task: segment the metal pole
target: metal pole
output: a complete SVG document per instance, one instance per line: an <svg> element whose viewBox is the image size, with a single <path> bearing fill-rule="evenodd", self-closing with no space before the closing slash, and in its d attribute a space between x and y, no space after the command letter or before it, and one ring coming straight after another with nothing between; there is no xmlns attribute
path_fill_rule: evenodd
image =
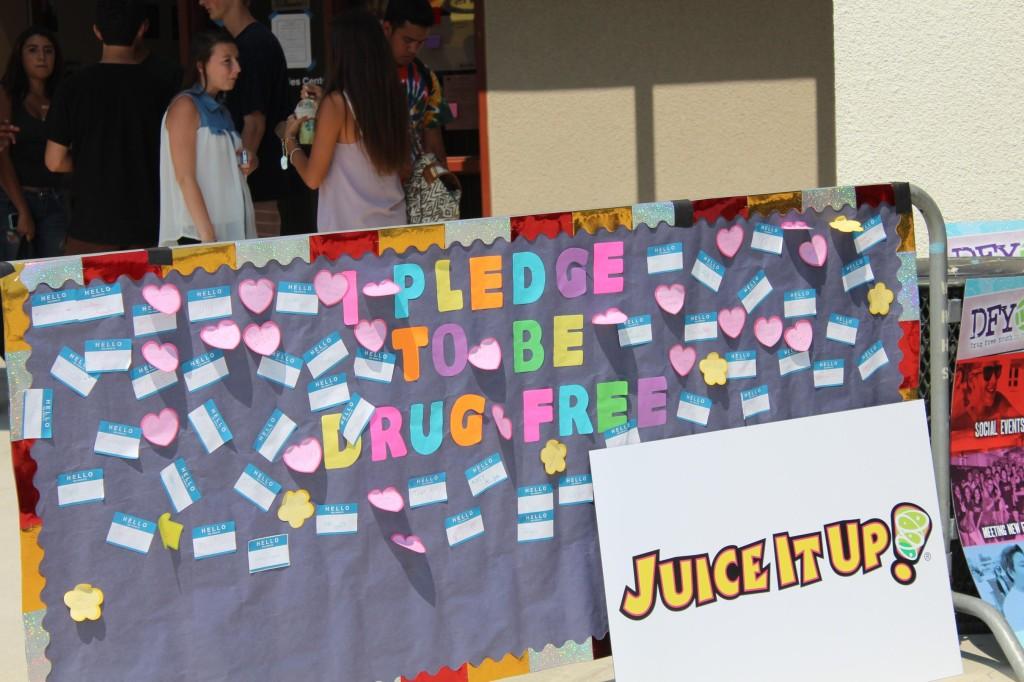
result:
<svg viewBox="0 0 1024 682"><path fill-rule="evenodd" d="M931 446L940 511L939 527L942 534L948 569L952 564L949 548L950 463L948 371L947 252L945 223L937 204L926 192L911 183L910 190L912 204L919 209L924 217L929 232L929 293ZM978 598L953 592L953 606L957 611L978 617L988 626L1015 673L1017 679L1024 682L1024 648L999 610Z"/></svg>

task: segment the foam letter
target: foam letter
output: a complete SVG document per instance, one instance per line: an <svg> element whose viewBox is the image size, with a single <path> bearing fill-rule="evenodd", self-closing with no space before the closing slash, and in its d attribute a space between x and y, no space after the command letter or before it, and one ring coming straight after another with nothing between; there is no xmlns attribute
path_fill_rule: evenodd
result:
<svg viewBox="0 0 1024 682"><path fill-rule="evenodd" d="M469 259L470 275L471 305L472 310L495 309L503 307L502 276L502 256L494 256L477 256Z"/></svg>
<svg viewBox="0 0 1024 682"><path fill-rule="evenodd" d="M583 340L583 315L558 315L553 318L553 367L564 367L579 366L584 364Z"/></svg>
<svg viewBox="0 0 1024 682"><path fill-rule="evenodd" d="M667 380L665 376L639 377L637 387L637 422L639 428L662 425L666 423L666 413L665 408L667 401Z"/></svg>
<svg viewBox="0 0 1024 682"><path fill-rule="evenodd" d="M593 425L587 413L587 409L589 405L589 396L584 386L573 384L559 386L559 404L558 408L559 426L559 433L560 437L572 436L574 429L577 434L593 434Z"/></svg>
<svg viewBox="0 0 1024 682"><path fill-rule="evenodd" d="M450 260L444 259L435 262L435 271L436 291L438 308L439 312L446 312L455 311L463 309L463 291L451 288L451 269Z"/></svg>
<svg viewBox="0 0 1024 682"><path fill-rule="evenodd" d="M546 285L546 275L543 262L537 254L530 252L517 252L512 255L513 301L515 305L534 303L541 298ZM529 273L530 284L526 283L527 273Z"/></svg>
<svg viewBox="0 0 1024 682"><path fill-rule="evenodd" d="M357 325L359 320L358 299L358 278L357 271L351 270L347 270L342 272L345 277L348 284L348 288L342 300L343 323L348 326L353 326Z"/></svg>
<svg viewBox="0 0 1024 682"><path fill-rule="evenodd" d="M564 297L570 299L582 296L586 291L586 274L585 267L589 261L589 255L587 251L581 248L571 247L562 252L556 260L555 270L557 287Z"/></svg>
<svg viewBox="0 0 1024 682"><path fill-rule="evenodd" d="M465 447L474 446L482 441L482 431L483 415L485 408L485 400L483 396L476 394L466 394L459 397L452 406L449 426L453 441L458 445Z"/></svg>
<svg viewBox="0 0 1024 682"><path fill-rule="evenodd" d="M524 390L522 395L523 399L523 417L524 441L528 443L540 441L540 425L544 423L552 423L554 418L552 403L553 399L553 389L549 388L534 389Z"/></svg>
<svg viewBox="0 0 1024 682"><path fill-rule="evenodd" d="M404 263L393 266L393 279L400 288L399 292L395 295L395 319L403 319L409 317L409 301L419 298L423 294L425 286L425 279L423 271L419 265L412 263Z"/></svg>
<svg viewBox="0 0 1024 682"><path fill-rule="evenodd" d="M464 331L458 324L449 323L440 326L436 329L433 335L431 352L436 371L443 377L451 377L460 373L466 365L468 349L466 336ZM446 337L451 337L454 350L454 357L450 366L446 360L446 354L445 341Z"/></svg>
<svg viewBox="0 0 1024 682"><path fill-rule="evenodd" d="M622 241L594 243L594 270L593 274L594 284L593 290L595 294L621 293L624 289L624 281L621 276L624 270L623 259L624 246Z"/></svg>
<svg viewBox="0 0 1024 682"><path fill-rule="evenodd" d="M426 326L407 327L399 327L392 330L391 339L392 347L401 353L404 379L408 382L417 381L420 377L419 349L425 347L428 343L428 331Z"/></svg>
<svg viewBox="0 0 1024 682"><path fill-rule="evenodd" d="M401 412L397 408L390 406L378 406L374 412L370 424L371 442L371 460L375 462L384 461L390 452L393 458L404 457L407 453L407 447L401 435L401 429L403 421Z"/></svg>
<svg viewBox="0 0 1024 682"><path fill-rule="evenodd" d="M513 324L513 339L514 373L534 372L543 365L545 354L541 344L542 334L540 325L535 320L515 320Z"/></svg>
<svg viewBox="0 0 1024 682"><path fill-rule="evenodd" d="M597 430L602 433L627 422L626 412L628 408L626 397L628 393L628 383L625 381L599 382L596 387L597 397Z"/></svg>
<svg viewBox="0 0 1024 682"><path fill-rule="evenodd" d="M430 403L429 427L427 434L423 433L423 403L415 403L410 406L410 418L409 431L413 449L420 455L431 455L437 451L441 445L443 434L443 412L444 404L443 399Z"/></svg>

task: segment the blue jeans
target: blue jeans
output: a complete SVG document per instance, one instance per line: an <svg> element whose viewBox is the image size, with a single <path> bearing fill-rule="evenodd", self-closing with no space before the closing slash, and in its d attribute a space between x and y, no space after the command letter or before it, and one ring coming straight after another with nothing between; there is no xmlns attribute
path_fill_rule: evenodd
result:
<svg viewBox="0 0 1024 682"><path fill-rule="evenodd" d="M36 233L27 257L44 258L63 255L69 220L64 193L60 190L49 189L40 191L22 190L36 227ZM3 222L0 228L6 233L8 215L18 212L5 193L0 192L0 218ZM7 253L3 255L5 260L13 260L19 255L10 252L18 247L4 240L0 240Z"/></svg>

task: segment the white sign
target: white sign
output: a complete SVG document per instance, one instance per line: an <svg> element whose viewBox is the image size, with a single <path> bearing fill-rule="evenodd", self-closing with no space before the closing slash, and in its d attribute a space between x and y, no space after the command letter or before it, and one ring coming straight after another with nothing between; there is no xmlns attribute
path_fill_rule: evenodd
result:
<svg viewBox="0 0 1024 682"><path fill-rule="evenodd" d="M958 359L967 359L1020 350L1024 349L1024 283L1024 277L968 279L965 285L958 351Z"/></svg>
<svg viewBox="0 0 1024 682"><path fill-rule="evenodd" d="M923 402L915 401L591 451L591 463L616 680L932 680L962 673L940 528L932 523L939 518Z"/></svg>

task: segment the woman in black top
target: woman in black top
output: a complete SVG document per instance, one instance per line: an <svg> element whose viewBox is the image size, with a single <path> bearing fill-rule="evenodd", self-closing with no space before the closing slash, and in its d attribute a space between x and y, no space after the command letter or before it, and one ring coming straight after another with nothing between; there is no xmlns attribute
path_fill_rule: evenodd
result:
<svg viewBox="0 0 1024 682"><path fill-rule="evenodd" d="M0 230L5 230L7 239L0 241L7 248L5 258L10 259L29 256L48 257L61 255L68 225L68 217L60 177L47 169L44 162L46 142L45 118L63 68L60 49L52 33L43 27L30 27L17 38L8 61L0 90L0 121L10 121L18 130L15 143L0 152ZM28 253L18 253L19 237L31 242L34 248Z"/></svg>

